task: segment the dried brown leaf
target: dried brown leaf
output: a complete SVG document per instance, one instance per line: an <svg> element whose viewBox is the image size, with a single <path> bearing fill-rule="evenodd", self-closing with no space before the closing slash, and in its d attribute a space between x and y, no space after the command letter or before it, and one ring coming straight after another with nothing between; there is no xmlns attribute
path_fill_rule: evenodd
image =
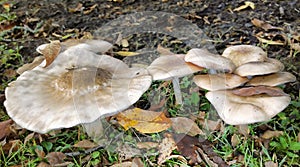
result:
<svg viewBox="0 0 300 167"><path fill-rule="evenodd" d="M80 141L73 145L73 147L85 148L86 149L93 148L97 146L97 145L89 140L84 140Z"/></svg>
<svg viewBox="0 0 300 167"><path fill-rule="evenodd" d="M241 134L246 137L249 136L250 130L247 124L243 124L245 125L236 125L236 126L238 130L239 134Z"/></svg>
<svg viewBox="0 0 300 167"><path fill-rule="evenodd" d="M26 143L34 137L35 133L33 132L29 134L25 137L24 141L24 145L26 145Z"/></svg>
<svg viewBox="0 0 300 167"><path fill-rule="evenodd" d="M8 134L9 136L11 132L11 128L10 128L13 123L13 120L10 119L2 122L0 122L0 140L8 136Z"/></svg>
<svg viewBox="0 0 300 167"><path fill-rule="evenodd" d="M188 134L191 136L195 136L199 134L204 134L203 132L194 121L188 118L184 117L176 117L174 118L170 118L172 122L172 128L173 128L175 132L179 133L183 133Z"/></svg>
<svg viewBox="0 0 300 167"><path fill-rule="evenodd" d="M110 167L132 167L132 162L128 161L127 162L123 162L116 164L115 164Z"/></svg>
<svg viewBox="0 0 300 167"><path fill-rule="evenodd" d="M237 89L232 90L232 93L239 96L252 96L262 94L266 94L270 96L284 96L288 94L284 93L282 89L275 87L261 86L257 86L255 87L249 87Z"/></svg>
<svg viewBox="0 0 300 167"><path fill-rule="evenodd" d="M160 165L164 162L167 157L171 155L172 151L177 148L177 147L172 135L167 133L166 135L165 133L165 137L161 142L158 147L159 156L158 159L158 164Z"/></svg>
<svg viewBox="0 0 300 167"><path fill-rule="evenodd" d="M142 155L141 151L142 150L135 148L128 144L123 144L119 145L116 149L117 153L118 151L119 156L119 160L123 160L122 161L130 159L136 156L138 156Z"/></svg>
<svg viewBox="0 0 300 167"><path fill-rule="evenodd" d="M132 166L130 167L144 167L144 163L142 162L141 158L136 157L134 158L133 158L132 162Z"/></svg>
<svg viewBox="0 0 300 167"><path fill-rule="evenodd" d="M49 66L55 59L57 57L61 50L61 45L60 41L56 40L54 41L52 41L48 44L42 45L37 49L39 53L40 52L45 57L46 61L46 65L43 67L45 68Z"/></svg>
<svg viewBox="0 0 300 167"><path fill-rule="evenodd" d="M239 139L238 135L234 134L233 134L231 138L231 145L234 147L238 145L239 143Z"/></svg>
<svg viewBox="0 0 300 167"><path fill-rule="evenodd" d="M264 29L266 31L267 31L272 29L283 30L282 28L273 26L270 24L255 18L251 20L252 24L256 26L257 27Z"/></svg>
<svg viewBox="0 0 300 167"><path fill-rule="evenodd" d="M64 158L65 160L66 156L64 153L58 152L51 152L46 155L46 158L52 167L53 166L63 163L64 163Z"/></svg>
<svg viewBox="0 0 300 167"><path fill-rule="evenodd" d="M34 150L38 157L40 158L44 158L45 156L45 152L44 151L39 149L40 148L37 148Z"/></svg>
<svg viewBox="0 0 300 167"><path fill-rule="evenodd" d="M268 130L266 131L265 131L261 137L264 139L270 139L274 137L278 137L284 134L283 133L282 131L274 131Z"/></svg>
<svg viewBox="0 0 300 167"><path fill-rule="evenodd" d="M140 108L133 108L135 109L130 109L120 113L116 115L119 124L122 125L125 130L127 130L131 127L142 133L155 133L163 131L167 129L171 126L171 120L165 116L163 112L157 112L139 109Z"/></svg>
<svg viewBox="0 0 300 167"><path fill-rule="evenodd" d="M44 162L40 162L37 167L51 167L51 165L47 164L49 163Z"/></svg>
<svg viewBox="0 0 300 167"><path fill-rule="evenodd" d="M265 167L278 167L278 163L276 162L270 161L266 161L264 164Z"/></svg>
<svg viewBox="0 0 300 167"><path fill-rule="evenodd" d="M153 142L138 142L137 144L137 148L142 149L149 149L158 147L159 143Z"/></svg>

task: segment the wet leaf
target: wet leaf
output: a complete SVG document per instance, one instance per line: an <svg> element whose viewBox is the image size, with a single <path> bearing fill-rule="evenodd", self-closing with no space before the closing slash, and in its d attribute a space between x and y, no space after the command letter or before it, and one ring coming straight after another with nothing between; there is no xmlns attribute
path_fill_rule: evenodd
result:
<svg viewBox="0 0 300 167"><path fill-rule="evenodd" d="M264 139L270 139L274 137L278 137L284 134L283 133L282 131L274 131L268 130L266 131L265 131L261 137Z"/></svg>
<svg viewBox="0 0 300 167"><path fill-rule="evenodd" d="M158 159L158 164L160 165L164 162L167 157L171 155L172 151L177 148L177 147L172 135L170 134L165 134L165 137L161 142L158 147L159 156Z"/></svg>
<svg viewBox="0 0 300 167"><path fill-rule="evenodd" d="M10 128L13 123L13 120L10 119L2 122L0 122L0 140L8 136L11 132L11 128Z"/></svg>
<svg viewBox="0 0 300 167"><path fill-rule="evenodd" d="M139 109L140 108L133 108L135 109L130 109L120 113L116 115L119 124L122 125L125 130L127 130L131 127L142 133L155 133L163 131L167 129L171 126L171 120L165 116L163 112L157 112Z"/></svg>
<svg viewBox="0 0 300 167"><path fill-rule="evenodd" d="M272 29L283 30L282 28L273 26L270 24L255 18L251 20L252 24L256 26L257 27L264 29L266 31L267 31Z"/></svg>
<svg viewBox="0 0 300 167"><path fill-rule="evenodd" d="M179 133L183 133L188 134L191 136L195 136L199 134L205 134L202 131L194 121L188 118L184 117L176 117L174 118L170 118L172 122L172 128L173 128L175 132Z"/></svg>
<svg viewBox="0 0 300 167"><path fill-rule="evenodd" d="M52 167L53 166L63 163L64 163L64 158L65 160L66 156L64 153L58 152L51 152L46 155L46 158Z"/></svg>
<svg viewBox="0 0 300 167"><path fill-rule="evenodd" d="M255 9L255 4L253 2L247 1L246 0L245 4L237 8L233 9L233 11L238 11L243 10L249 7L252 9Z"/></svg>
<svg viewBox="0 0 300 167"><path fill-rule="evenodd" d="M141 53L135 52L123 51L119 51L117 52L113 52L121 56L127 57L139 55Z"/></svg>
<svg viewBox="0 0 300 167"><path fill-rule="evenodd" d="M56 40L55 41L51 41L49 44L45 44L38 47L37 50L39 53L43 54L44 58L45 56L46 61L46 65L43 67L45 68L49 66L55 59L57 57L61 50L61 46L60 41Z"/></svg>
<svg viewBox="0 0 300 167"><path fill-rule="evenodd" d="M237 89L232 90L232 93L239 96L250 96L262 94L266 94L270 96L284 96L288 94L284 93L282 89L274 87L261 86L257 86L255 87L249 87Z"/></svg>
<svg viewBox="0 0 300 167"><path fill-rule="evenodd" d="M93 148L97 146L97 145L89 140L84 140L80 141L73 145L73 147L85 148L86 149Z"/></svg>

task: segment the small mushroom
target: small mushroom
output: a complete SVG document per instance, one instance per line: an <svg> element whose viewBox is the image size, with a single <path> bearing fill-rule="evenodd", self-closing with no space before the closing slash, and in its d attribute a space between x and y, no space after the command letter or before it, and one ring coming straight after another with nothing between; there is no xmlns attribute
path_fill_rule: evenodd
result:
<svg viewBox="0 0 300 167"><path fill-rule="evenodd" d="M101 48L101 42L92 47L89 42L72 46L61 52L49 66L45 68L45 61L38 66L30 70L23 73L5 89L6 101L4 102L8 115L18 124L24 128L41 133L45 133L53 129L72 127L73 126L84 123L90 123L102 116L114 114L125 109L137 101L142 94L148 89L152 81L151 77L145 69L131 69L126 64L119 60L106 55L99 55L89 50L97 46ZM98 48L97 52L103 50ZM91 45L95 44L94 40Z"/></svg>
<svg viewBox="0 0 300 167"><path fill-rule="evenodd" d="M247 84L247 85L256 86L262 85L269 86L275 86L290 82L294 82L296 81L296 77L290 73L286 72L280 72L276 73L262 76L256 76L251 79Z"/></svg>
<svg viewBox="0 0 300 167"><path fill-rule="evenodd" d="M240 86L247 82L249 80L245 77L241 77L237 75L228 73L224 73L226 74L214 74L198 75L194 76L194 79L193 79L197 86L198 86L204 89L211 91L219 90L230 89Z"/></svg>
<svg viewBox="0 0 300 167"><path fill-rule="evenodd" d="M222 56L227 58L233 61L233 62L237 67L242 65L243 64L251 62L262 62L266 60L267 58L267 53L263 51L260 47L249 45L238 45L234 46L231 46L225 49L223 53L222 52Z"/></svg>
<svg viewBox="0 0 300 167"><path fill-rule="evenodd" d="M230 73L234 71L235 67L235 66L230 59L223 57L220 55L214 54L209 52L208 50L204 49L192 48L194 49L189 50L185 57L185 61L188 62L192 63L200 67L202 67L208 69L220 70L230 72Z"/></svg>
<svg viewBox="0 0 300 167"><path fill-rule="evenodd" d="M274 73L281 71L284 69L284 66L279 60L271 58L267 58L266 61L262 62L250 62L243 64L240 66L238 66L234 72L234 73L239 75L242 76L249 76L262 75Z"/></svg>
<svg viewBox="0 0 300 167"><path fill-rule="evenodd" d="M261 94L250 96L241 96L235 95L232 91L228 90L221 90L219 91L214 91L206 93L206 97L211 103L217 111L219 115L226 123L234 125L247 124L259 122L267 121L286 108L289 104L291 99L288 95L276 96L272 96L265 94Z"/></svg>

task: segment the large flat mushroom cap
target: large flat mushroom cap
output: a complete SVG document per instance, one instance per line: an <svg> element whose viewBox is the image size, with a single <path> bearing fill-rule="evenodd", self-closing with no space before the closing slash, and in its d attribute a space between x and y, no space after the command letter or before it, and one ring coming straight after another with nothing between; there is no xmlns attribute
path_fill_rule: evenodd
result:
<svg viewBox="0 0 300 167"><path fill-rule="evenodd" d="M184 57L185 55L178 54L174 54L172 55L165 55L161 56L153 61L147 69L152 76L154 81L155 80L170 80L175 77L181 77L192 74L199 71L203 69L203 68L194 65L186 62L184 61Z"/></svg>
<svg viewBox="0 0 300 167"><path fill-rule="evenodd" d="M263 51L260 47L249 45L237 45L235 46L231 46L225 49L223 53L222 52L222 56L228 58L233 61L233 62L237 67L243 64L250 62L261 62L266 60L267 58L267 53Z"/></svg>
<svg viewBox="0 0 300 167"><path fill-rule="evenodd" d="M235 66L230 59L223 57L220 55L214 54L209 52L208 50L204 49L192 48L194 49L189 50L185 57L185 61L188 62L192 63L196 65L204 68L211 69L226 71L230 72L230 73L234 71L235 67Z"/></svg>
<svg viewBox="0 0 300 167"><path fill-rule="evenodd" d="M104 55L99 55L80 47L72 46L65 51L59 54L55 60L46 68L44 69L45 61L30 71L26 71L7 87L5 91L6 99L4 103L8 114L17 124L24 128L41 133L45 133L53 129L64 128L71 127L83 123L90 123L102 116L114 114L127 108L138 100L141 95L148 89L152 81L151 77L145 69L131 69L120 60Z"/></svg>
<svg viewBox="0 0 300 167"><path fill-rule="evenodd" d="M283 110L289 105L290 101L290 97L286 95L273 97L268 95L263 94L245 97L236 95L229 91L224 90L220 91L214 91L206 93L206 97L211 103L217 111L219 115L226 123L234 125L245 124L249 124L259 122L267 121Z"/></svg>
<svg viewBox="0 0 300 167"><path fill-rule="evenodd" d="M234 73L241 76L249 76L262 75L274 73L281 71L284 69L284 66L279 60L271 58L269 58L264 62L252 62L246 63L240 66L235 69Z"/></svg>
<svg viewBox="0 0 300 167"><path fill-rule="evenodd" d="M240 76L228 73L224 74L214 74L198 75L194 76L194 78L193 79L197 86L198 86L204 89L211 91L219 90L230 89L240 86L248 81L249 80L245 77L240 77Z"/></svg>
<svg viewBox="0 0 300 167"><path fill-rule="evenodd" d="M286 83L290 82L294 82L296 81L296 77L290 73L288 72L280 72L276 73L262 76L256 76L251 79L247 84L247 85L256 86L262 85L269 86L277 86Z"/></svg>

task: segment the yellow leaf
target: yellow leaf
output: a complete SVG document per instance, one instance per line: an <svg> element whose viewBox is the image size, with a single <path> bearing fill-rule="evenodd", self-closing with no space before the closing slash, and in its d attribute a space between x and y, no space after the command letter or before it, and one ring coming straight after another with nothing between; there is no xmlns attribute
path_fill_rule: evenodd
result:
<svg viewBox="0 0 300 167"><path fill-rule="evenodd" d="M127 57L139 55L141 53L135 52L121 51L117 51L119 52L114 52L117 54L121 56Z"/></svg>
<svg viewBox="0 0 300 167"><path fill-rule="evenodd" d="M245 4L239 7L234 9L233 11L239 11L245 9L249 7L252 9L255 9L255 4L253 2L247 1L246 0Z"/></svg>
<svg viewBox="0 0 300 167"><path fill-rule="evenodd" d="M159 112L144 110L137 108L133 108L135 109L130 109L120 113L116 115L119 124L126 130L127 130L132 127L133 128L142 133L155 133L163 131L167 129L171 126L171 120L165 116L163 112Z"/></svg>
<svg viewBox="0 0 300 167"><path fill-rule="evenodd" d="M260 42L270 45L284 45L284 43L282 42L280 42L269 40L262 38L256 36L256 37Z"/></svg>

